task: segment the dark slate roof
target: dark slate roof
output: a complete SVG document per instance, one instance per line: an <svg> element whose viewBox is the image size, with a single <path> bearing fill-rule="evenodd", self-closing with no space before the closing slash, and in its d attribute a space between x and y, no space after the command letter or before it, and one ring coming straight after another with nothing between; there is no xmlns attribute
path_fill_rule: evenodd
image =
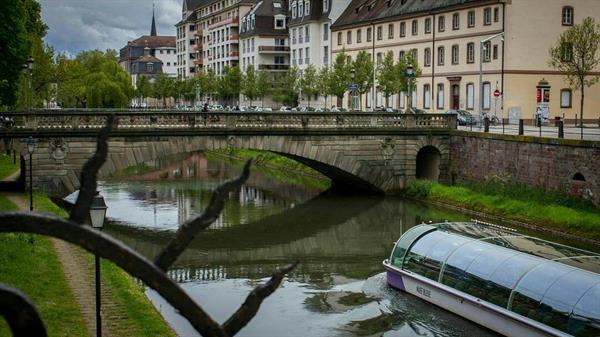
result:
<svg viewBox="0 0 600 337"><path fill-rule="evenodd" d="M176 47L176 36L151 36L145 35L128 43L128 46L140 46L144 47L147 46L151 48L164 47Z"/></svg>
<svg viewBox="0 0 600 337"><path fill-rule="evenodd" d="M282 15L287 16L288 11L287 3L282 0L259 0L244 17L248 20L254 13L255 17L255 27L254 29L242 32L240 36L244 37L258 35L283 36L288 36L288 29L275 29L275 24L274 15ZM279 3L282 5L278 8L274 7L273 3ZM243 23L243 17L240 21L241 26Z"/></svg>
<svg viewBox="0 0 600 337"><path fill-rule="evenodd" d="M345 26L350 26L363 24L367 22L375 22L388 20L392 18L396 18L409 17L426 13L439 11L488 3L497 3L502 0L408 0L404 1L400 0L353 0L338 19L332 26L332 29L341 28Z"/></svg>
<svg viewBox="0 0 600 337"><path fill-rule="evenodd" d="M189 11L193 11L200 6L205 3L207 3L211 0L184 0L184 7Z"/></svg>
<svg viewBox="0 0 600 337"><path fill-rule="evenodd" d="M141 62L148 63L150 62L155 63L161 63L163 62L159 59L151 55L146 55L140 57L133 61L136 62Z"/></svg>
<svg viewBox="0 0 600 337"><path fill-rule="evenodd" d="M289 25L293 26L308 22L315 21L320 21L328 19L330 11L333 6L331 3L328 7L328 11L323 13L323 0L311 0L310 4L311 4L310 14L307 16L301 15L303 16L297 16L292 20L290 12L290 18ZM292 0L288 0L291 2ZM337 0L330 0L335 1Z"/></svg>

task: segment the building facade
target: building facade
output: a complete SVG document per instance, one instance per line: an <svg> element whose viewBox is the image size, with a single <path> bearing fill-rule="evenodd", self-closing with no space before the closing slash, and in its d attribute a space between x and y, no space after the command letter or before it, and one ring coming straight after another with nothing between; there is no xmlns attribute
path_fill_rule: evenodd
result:
<svg viewBox="0 0 600 337"><path fill-rule="evenodd" d="M196 22L197 18L195 9L204 3L206 3L210 0L183 0L182 9L182 20L175 25L177 34L176 48L177 52L177 78L184 79L192 77L202 68L202 62L197 62L197 47Z"/></svg>
<svg viewBox="0 0 600 337"><path fill-rule="evenodd" d="M289 32L291 65L296 66L302 71L312 64L318 69L324 66L329 66L331 62L331 26L348 6L351 0L289 0L288 7L290 13ZM316 99L309 97L301 97L299 106L307 106L310 99L310 107L323 107L327 105L321 96Z"/></svg>
<svg viewBox="0 0 600 337"><path fill-rule="evenodd" d="M412 92L412 106L432 112L441 112L451 109L462 109L507 118L533 118L537 108L537 86L547 81L550 87L548 101L549 119L558 116L573 119L578 111L579 92L570 90L562 75L548 65L550 48L556 43L560 34L574 24L580 23L587 16L600 18L600 7L596 0L558 0L554 1L536 0L452 0L434 1L412 0L353 0L332 27L333 57L344 51L353 59L361 51L367 51L377 66L387 53L392 51L395 61L412 52L422 71ZM596 108L600 103L600 84L590 88L584 115L597 119L600 113ZM383 106L386 100L375 88L364 99L367 109ZM408 106L407 92L391 96L388 104L394 108L404 109ZM343 99L344 106L348 106L348 99ZM482 81L478 80L481 68Z"/></svg>
<svg viewBox="0 0 600 337"><path fill-rule="evenodd" d="M287 26L288 22L287 3L282 0L262 0L257 2L241 20L240 35L241 50L240 55L241 60L240 65L242 71L246 70L248 66L253 66L256 71L263 71L268 72L272 85L277 82L277 77L288 70L290 66L290 49ZM271 96L266 96L263 100L262 104L266 107L274 107L274 103ZM242 95L241 100L241 105L260 105L258 102L250 100Z"/></svg>

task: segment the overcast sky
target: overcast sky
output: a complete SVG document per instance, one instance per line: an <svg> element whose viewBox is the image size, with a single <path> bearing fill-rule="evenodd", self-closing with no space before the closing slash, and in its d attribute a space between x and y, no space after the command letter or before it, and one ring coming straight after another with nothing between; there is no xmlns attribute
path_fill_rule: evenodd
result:
<svg viewBox="0 0 600 337"><path fill-rule="evenodd" d="M150 34L153 0L38 0L42 6L42 18L49 28L45 41L54 47L56 51L69 53L74 55L83 50L96 49L104 50L110 48L118 50L128 42L140 36ZM158 35L176 35L174 26L181 18L181 0L154 0L156 15Z"/></svg>

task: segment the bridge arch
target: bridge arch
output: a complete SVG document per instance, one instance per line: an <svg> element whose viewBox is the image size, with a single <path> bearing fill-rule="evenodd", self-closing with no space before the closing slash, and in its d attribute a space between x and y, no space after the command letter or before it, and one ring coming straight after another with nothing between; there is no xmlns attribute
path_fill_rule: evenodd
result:
<svg viewBox="0 0 600 337"><path fill-rule="evenodd" d="M429 145L420 149L417 154L416 161L416 179L426 179L434 181L438 181L440 177L440 166L442 158L440 150L433 146Z"/></svg>

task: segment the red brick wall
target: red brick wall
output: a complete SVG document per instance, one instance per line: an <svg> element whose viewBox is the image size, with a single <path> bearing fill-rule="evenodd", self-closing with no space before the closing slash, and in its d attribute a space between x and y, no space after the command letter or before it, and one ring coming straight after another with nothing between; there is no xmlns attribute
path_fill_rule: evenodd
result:
<svg viewBox="0 0 600 337"><path fill-rule="evenodd" d="M591 200L596 206L600 207L600 142L551 139L517 136L510 136L463 132L458 131L451 138L450 165L450 178L456 182L465 181L484 181L495 176L501 177L511 182L526 184L549 190L562 192L581 198ZM573 180L575 173L580 173L585 177L585 182Z"/></svg>

